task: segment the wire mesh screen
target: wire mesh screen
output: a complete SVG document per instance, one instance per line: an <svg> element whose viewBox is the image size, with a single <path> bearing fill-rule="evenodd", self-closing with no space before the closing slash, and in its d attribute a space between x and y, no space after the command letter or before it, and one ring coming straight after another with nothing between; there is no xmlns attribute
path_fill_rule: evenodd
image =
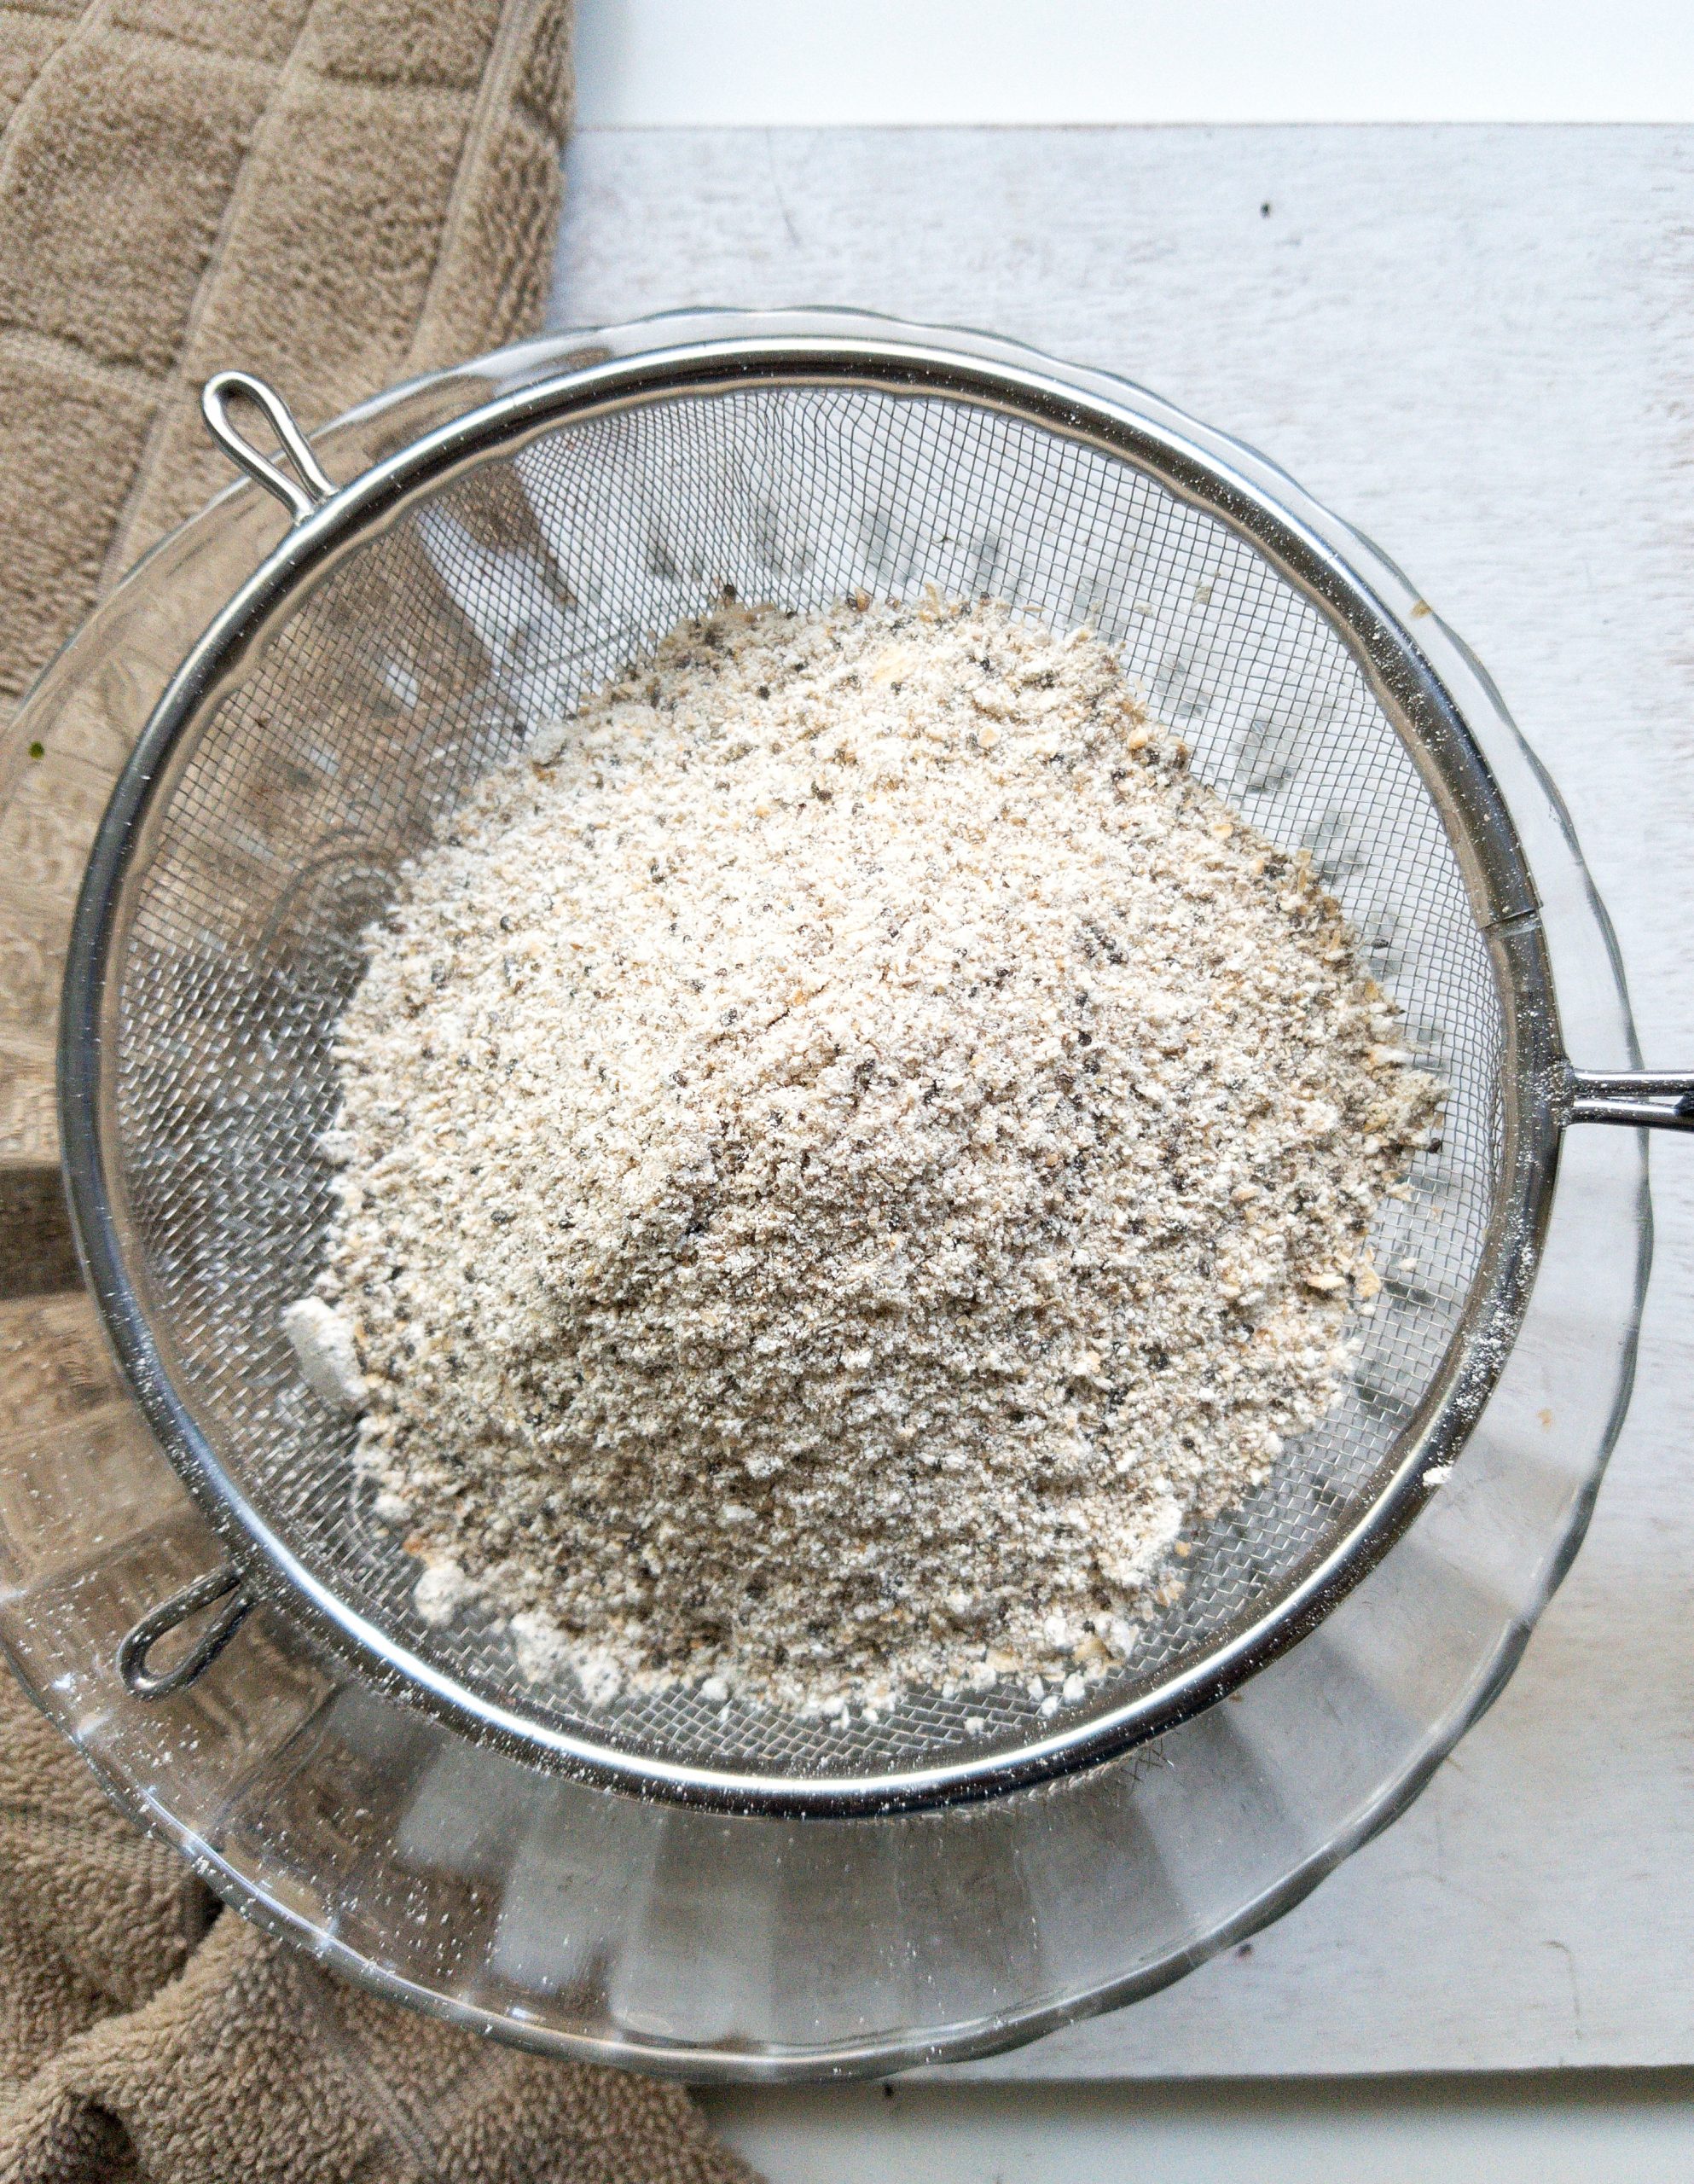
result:
<svg viewBox="0 0 1694 2184"><path fill-rule="evenodd" d="M1272 1606L1374 1497L1457 1324L1487 1238L1498 1170L1499 998L1449 841L1415 767L1334 629L1250 544L1128 463L996 410L955 398L768 385L726 395L675 396L561 427L424 496L310 591L204 719L125 886L134 913L122 955L114 1116L123 1244L179 1389L242 1494L336 1596L473 1692L635 1755L764 1775L868 1773L993 1755L1159 1686ZM426 1626L410 1604L417 1568L371 1517L351 1458L354 1429L308 1391L278 1321L318 1273L333 1196L316 1141L336 1107L330 1034L363 965L363 935L392 898L396 870L479 775L732 586L742 600L819 607L856 589L906 596L932 583L945 595L993 595L1062 629L1086 620L1120 649L1125 673L1192 748L1194 770L1279 846L1307 849L1346 910L1364 960L1405 1012L1407 1040L1450 1087L1441 1147L1418 1158L1409 1199L1387 1202L1372 1240L1388 1277L1342 1405L1286 1451L1267 1485L1193 1542L1181 1597L1144 1628L1134 1656L1070 1709L1007 1682L954 1699L914 1692L883 1718L801 1716L676 1692L589 1705L571 1675L527 1682L503 1627L471 1609L447 1630Z"/></svg>

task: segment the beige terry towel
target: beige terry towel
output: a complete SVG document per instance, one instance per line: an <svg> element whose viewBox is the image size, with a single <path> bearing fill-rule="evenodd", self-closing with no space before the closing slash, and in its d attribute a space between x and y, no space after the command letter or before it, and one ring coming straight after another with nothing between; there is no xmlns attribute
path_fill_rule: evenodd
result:
<svg viewBox="0 0 1694 2184"><path fill-rule="evenodd" d="M214 369L236 364L272 378L309 427L414 372L470 357L534 328L546 294L570 93L568 0L0 0L0 714L142 549L230 478L196 415L197 387ZM51 1095L53 1017L72 898L110 778L81 751L26 752L0 739L0 1159L42 1163L57 1156Z"/></svg>
<svg viewBox="0 0 1694 2184"><path fill-rule="evenodd" d="M199 383L232 361L275 379L310 426L413 372L473 356L534 326L545 296L569 81L561 0L29 0L0 9L0 95L16 97L0 137L0 691L15 692L87 613L97 586L228 479L193 410Z"/></svg>
<svg viewBox="0 0 1694 2184"><path fill-rule="evenodd" d="M0 720L34 671L140 549L229 474L203 446L194 397L210 369L235 363L273 376L309 426L408 374L480 351L532 328L545 293L568 97L568 0L0 0ZM0 2184L746 2184L680 2088L516 2053L351 1989L217 1907L173 1850L135 1832L0 1668ZM0 739L0 1300L69 1281L51 1171L51 1020L69 904L110 778L110 757ZM67 1412L103 1399L88 1346L4 1362L30 1379L61 1375Z"/></svg>
<svg viewBox="0 0 1694 2184"><path fill-rule="evenodd" d="M0 2184L753 2184L745 2169L713 2140L685 2090L613 2071L524 2055L362 1993L214 1906L174 1850L138 1833L107 1803L80 1762L0 1670Z"/></svg>

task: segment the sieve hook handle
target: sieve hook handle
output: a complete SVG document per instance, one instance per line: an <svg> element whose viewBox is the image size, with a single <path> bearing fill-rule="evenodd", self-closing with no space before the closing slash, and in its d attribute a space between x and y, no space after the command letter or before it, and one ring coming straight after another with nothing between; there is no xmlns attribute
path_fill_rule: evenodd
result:
<svg viewBox="0 0 1694 2184"><path fill-rule="evenodd" d="M1569 1123L1603 1123L1625 1126L1694 1131L1694 1076L1673 1072L1592 1072L1567 1069L1563 1119Z"/></svg>
<svg viewBox="0 0 1694 2184"><path fill-rule="evenodd" d="M214 439L240 468L290 508L296 523L303 520L337 490L323 471L285 402L266 381L245 372L232 369L219 372L206 381L201 396L202 414ZM276 460L261 452L238 430L229 412L231 396L242 395L263 411L295 474L291 476Z"/></svg>
<svg viewBox="0 0 1694 2184"><path fill-rule="evenodd" d="M133 1696L148 1701L169 1695L191 1685L232 1640L253 1604L241 1589L240 1572L227 1562L183 1588L137 1621L120 1641L116 1662L122 1680ZM156 1672L147 1666L151 1649L161 1638L195 1615L226 1599L227 1603L177 1664Z"/></svg>

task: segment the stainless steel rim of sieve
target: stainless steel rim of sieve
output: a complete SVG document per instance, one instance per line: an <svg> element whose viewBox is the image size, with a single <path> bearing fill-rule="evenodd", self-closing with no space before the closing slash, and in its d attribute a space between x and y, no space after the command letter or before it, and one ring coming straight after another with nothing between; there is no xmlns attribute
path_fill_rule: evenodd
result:
<svg viewBox="0 0 1694 2184"><path fill-rule="evenodd" d="M1025 369L933 340L847 339L838 334L705 341L588 366L496 399L403 447L339 490L325 475L276 393L243 374L219 374L205 392L208 425L234 460L289 508L293 527L212 624L165 692L120 779L95 843L72 932L60 1037L61 1107L67 1179L84 1263L126 1378L169 1456L225 1542L229 1561L146 1616L126 1641L121 1666L132 1693L151 1698L182 1688L232 1638L252 1603L266 1600L324 1640L365 1679L519 1757L624 1790L741 1811L868 1815L993 1795L1109 1757L1210 1705L1303 1635L1387 1551L1458 1454L1511 1349L1531 1283L1565 1125L1583 1121L1694 1130L1694 1077L1580 1072L1565 1059L1534 887L1505 801L1462 717L1409 630L1328 542L1220 456L1036 358ZM1377 1470L1264 1598L1252 1593L1164 1675L1126 1693L1116 1677L1068 1711L1003 1722L995 1740L972 1741L964 1700L937 1705L931 1746L862 1740L854 1765L819 1764L815 1738L800 1766L761 1765L755 1734L736 1726L720 1752L582 1704L532 1702L519 1686L474 1671L368 1600L261 1502L184 1362L136 1228L134 1176L156 1151L126 1134L125 1074L140 1025L164 1048L183 1026L148 1017L161 974L157 950L136 973L137 918L171 845L184 782L246 692L286 657L296 617L330 608L373 547L432 520L488 466L652 418L698 420L774 398L879 404L876 415L966 420L969 429L1144 488L1288 594L1288 611L1329 635L1411 764L1444 836L1491 990L1491 1187L1467 1278L1435 1367L1404 1402ZM265 412L293 473L243 439L229 415L234 392ZM173 1667L149 1668L153 1645L217 1609ZM282 1220L306 1221L304 1191L281 1176ZM699 604L723 572L702 551ZM380 653L383 630L354 629L353 646ZM1055 493L1038 461L1019 490ZM915 592L925 571L915 564L888 588Z"/></svg>

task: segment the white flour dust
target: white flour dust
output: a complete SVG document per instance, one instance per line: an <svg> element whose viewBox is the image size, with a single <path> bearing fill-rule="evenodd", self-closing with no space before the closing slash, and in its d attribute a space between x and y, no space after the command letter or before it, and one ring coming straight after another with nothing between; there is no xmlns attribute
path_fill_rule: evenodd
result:
<svg viewBox="0 0 1694 2184"><path fill-rule="evenodd" d="M1427 1135L1440 1095L1396 1044L1390 1007L1360 971L1334 901L1186 772L1184 747L1147 720L1105 648L1082 631L1061 639L992 605L891 608L860 601L813 618L730 606L669 637L654 659L481 787L410 869L340 1026L339 1205L321 1293L357 1345L335 1385L362 1385L361 1459L426 1568L419 1608L444 1621L472 1591L507 1617L530 1669L575 1668L591 1699L679 1683L812 1711L888 1704L902 1687L983 1688L1007 1675L1072 1699L1135 1642L1137 1618L1180 1589L1184 1530L1238 1502L1334 1401L1351 1352L1347 1323L1380 1286L1364 1243L1372 1211Z"/></svg>

